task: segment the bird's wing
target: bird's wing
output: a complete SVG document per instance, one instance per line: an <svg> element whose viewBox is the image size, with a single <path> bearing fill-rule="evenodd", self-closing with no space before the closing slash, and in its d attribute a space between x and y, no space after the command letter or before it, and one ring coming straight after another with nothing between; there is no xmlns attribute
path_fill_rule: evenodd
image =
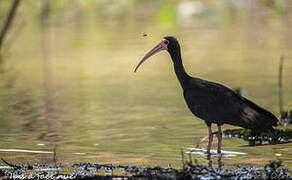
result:
<svg viewBox="0 0 292 180"><path fill-rule="evenodd" d="M269 131L273 129L272 126L276 125L278 120L273 114L260 107L249 100L239 95L229 88L220 84L203 80L194 79L192 82L191 80L189 88L184 91L184 96L187 104L191 111L197 116L203 119L207 122L216 123L222 124L225 123L251 129L262 131Z"/></svg>

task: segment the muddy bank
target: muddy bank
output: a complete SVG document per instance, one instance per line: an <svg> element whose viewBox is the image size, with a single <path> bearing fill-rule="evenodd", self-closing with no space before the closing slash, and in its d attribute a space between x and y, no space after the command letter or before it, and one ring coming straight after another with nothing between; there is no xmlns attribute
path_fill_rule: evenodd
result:
<svg viewBox="0 0 292 180"><path fill-rule="evenodd" d="M280 161L271 162L263 167L244 167L240 165L232 169L218 168L214 168L201 165L194 165L190 162L184 162L184 168L180 169L156 167L145 167L127 166L108 164L97 164L85 163L73 164L69 166L61 166L57 167L46 165L13 165L7 162L2 163L0 174L0 179L163 179L161 180L168 179L172 180L181 179L237 179L235 178L244 179L292 179L291 173L281 165Z"/></svg>

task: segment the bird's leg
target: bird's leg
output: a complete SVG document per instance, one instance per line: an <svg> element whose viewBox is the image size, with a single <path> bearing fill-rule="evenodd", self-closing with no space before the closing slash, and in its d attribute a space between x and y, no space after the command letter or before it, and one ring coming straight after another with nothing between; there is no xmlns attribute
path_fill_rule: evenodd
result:
<svg viewBox="0 0 292 180"><path fill-rule="evenodd" d="M207 124L209 136L209 140L207 150L207 154L210 154L211 146L212 146L213 136L212 131L211 124Z"/></svg>
<svg viewBox="0 0 292 180"><path fill-rule="evenodd" d="M221 125L217 124L218 128L218 147L217 152L220 153L221 153L222 139L222 134Z"/></svg>
<svg viewBox="0 0 292 180"><path fill-rule="evenodd" d="M219 169L222 168L223 163L222 162L222 156L219 156L218 159L218 167Z"/></svg>
<svg viewBox="0 0 292 180"><path fill-rule="evenodd" d="M211 167L212 169L212 161L211 154L208 154L207 157L208 163L208 167Z"/></svg>

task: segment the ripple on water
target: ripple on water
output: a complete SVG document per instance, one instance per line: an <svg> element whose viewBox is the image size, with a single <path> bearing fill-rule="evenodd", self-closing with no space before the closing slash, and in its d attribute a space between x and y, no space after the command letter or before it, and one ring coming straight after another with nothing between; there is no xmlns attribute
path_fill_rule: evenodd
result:
<svg viewBox="0 0 292 180"><path fill-rule="evenodd" d="M47 154L51 154L54 152L44 151L31 150L17 149L0 149L0 152L16 152L31 153L36 153Z"/></svg>

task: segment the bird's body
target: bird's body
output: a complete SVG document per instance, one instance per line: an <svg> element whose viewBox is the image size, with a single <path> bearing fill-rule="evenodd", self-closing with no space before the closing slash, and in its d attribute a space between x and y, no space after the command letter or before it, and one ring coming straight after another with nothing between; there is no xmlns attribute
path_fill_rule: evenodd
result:
<svg viewBox="0 0 292 180"><path fill-rule="evenodd" d="M173 37L165 37L160 44L155 47L149 52L145 56L136 67L135 72L142 63L148 58L154 54L162 50L168 50L174 65L174 71L183 89L184 98L188 107L193 114L206 122L209 133L209 142L207 151L209 154L213 139L212 134L211 124L214 123L218 125L218 152L221 152L221 142L222 138L221 125L228 124L263 132L269 131L273 131L273 126L276 126L278 120L273 114L240 95L229 88L218 83L207 81L202 79L189 76L185 70L182 62L180 48L178 41Z"/></svg>
<svg viewBox="0 0 292 180"><path fill-rule="evenodd" d="M257 131L273 131L273 126L277 126L277 119L274 115L267 111L245 98L240 95L229 88L220 84L204 80L197 78L190 78L187 82L186 88L183 92L186 103L193 114L202 119L208 124L214 123L219 125L228 124L238 126L245 128L250 129Z"/></svg>

